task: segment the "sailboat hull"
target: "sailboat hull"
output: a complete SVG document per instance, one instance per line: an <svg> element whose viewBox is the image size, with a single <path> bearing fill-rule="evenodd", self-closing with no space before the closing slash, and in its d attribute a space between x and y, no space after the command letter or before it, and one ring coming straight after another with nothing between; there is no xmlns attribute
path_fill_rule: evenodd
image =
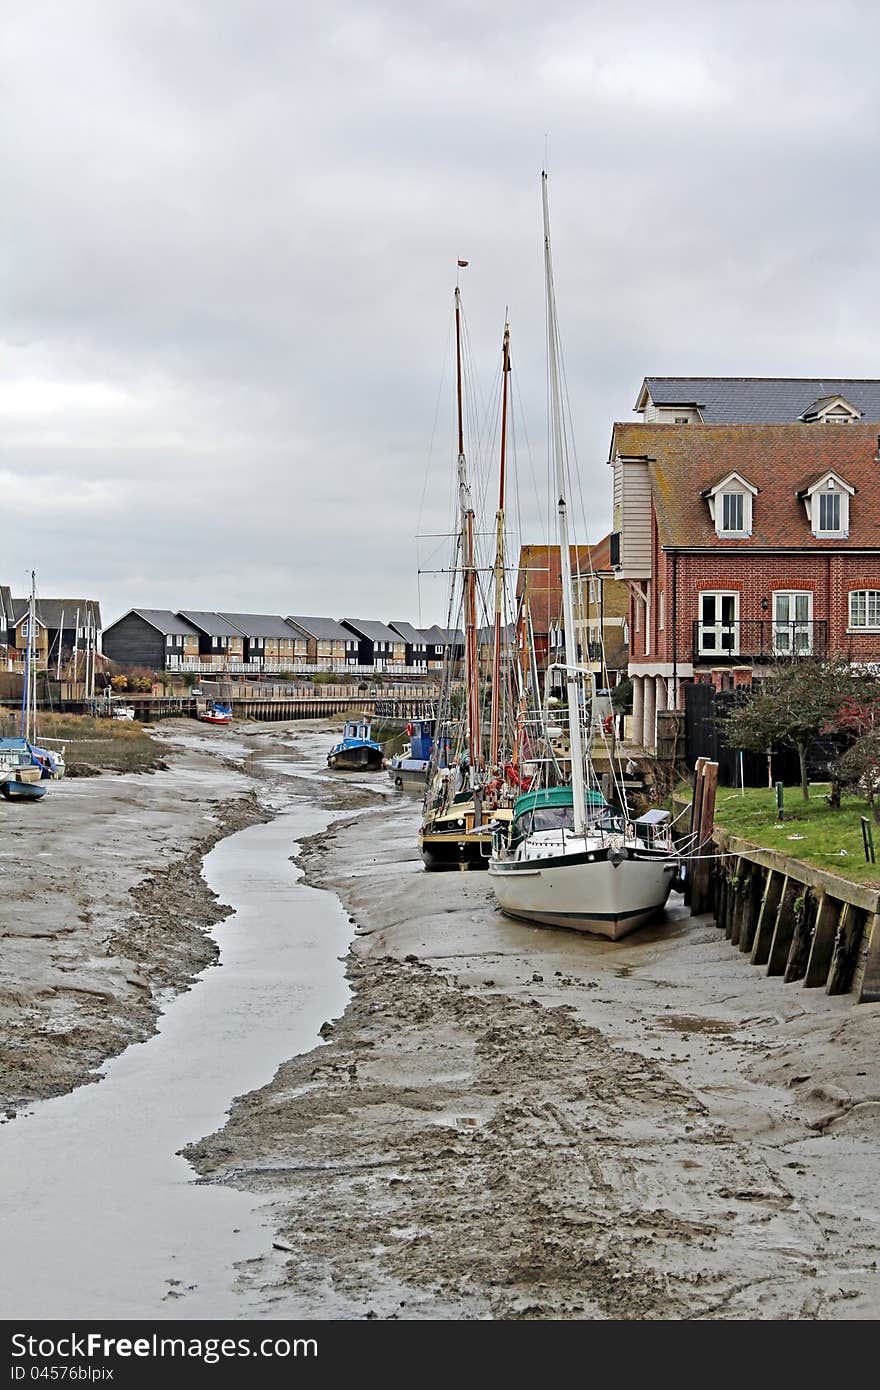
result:
<svg viewBox="0 0 880 1390"><path fill-rule="evenodd" d="M505 914L541 925L564 927L617 941L656 917L666 904L677 868L676 859L660 855L630 855L618 863L606 855L584 853L518 860L490 860L489 871L495 896Z"/></svg>

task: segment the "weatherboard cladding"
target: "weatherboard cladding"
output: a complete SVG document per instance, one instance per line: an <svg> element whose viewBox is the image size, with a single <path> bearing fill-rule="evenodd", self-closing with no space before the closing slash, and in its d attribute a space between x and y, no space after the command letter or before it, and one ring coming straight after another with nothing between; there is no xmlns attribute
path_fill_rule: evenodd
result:
<svg viewBox="0 0 880 1390"><path fill-rule="evenodd" d="M814 550L880 547L880 467L877 425L862 422L850 425L812 426L801 424L730 425L616 424L613 444L619 456L646 459L660 547L700 546L722 551L770 547L774 549L804 547ZM814 537L803 502L797 495L831 469L857 490L851 501L848 539ZM747 538L719 538L702 494L734 469L759 490L753 501L752 534Z"/></svg>
<svg viewBox="0 0 880 1390"><path fill-rule="evenodd" d="M843 379L646 377L645 382L652 401L656 406L697 405L705 423L796 423L808 408L819 401L841 396L863 412L863 422L880 422L880 379Z"/></svg>

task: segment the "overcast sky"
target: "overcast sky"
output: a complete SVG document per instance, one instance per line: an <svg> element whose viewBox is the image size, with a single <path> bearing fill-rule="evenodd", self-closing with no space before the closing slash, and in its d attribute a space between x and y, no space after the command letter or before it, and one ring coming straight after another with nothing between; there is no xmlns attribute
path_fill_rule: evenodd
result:
<svg viewBox="0 0 880 1390"><path fill-rule="evenodd" d="M42 596L97 596L107 624L132 606L208 608L442 621L445 579L416 573L445 562L431 536L448 529L454 434L449 328L457 257L470 260L461 282L475 367L489 399L509 306L521 424L515 433L527 540L542 540L530 471L544 478L544 368L539 171L549 165L557 296L582 483L594 540L610 528L608 445L613 420L628 417L644 374L879 375L880 11L874 3L627 3L368 0L5 0L0 37L0 488L4 538L0 579L22 595L33 567Z"/></svg>

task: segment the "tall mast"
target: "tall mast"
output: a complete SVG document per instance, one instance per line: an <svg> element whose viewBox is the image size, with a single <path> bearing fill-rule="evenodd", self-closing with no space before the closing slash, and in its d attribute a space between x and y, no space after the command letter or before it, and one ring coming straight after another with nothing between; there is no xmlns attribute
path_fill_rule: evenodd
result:
<svg viewBox="0 0 880 1390"><path fill-rule="evenodd" d="M542 175L542 193L550 402L552 429L552 447L555 464L557 499L557 528L560 551L565 647L566 684L574 818L574 830L577 835L584 833L586 818L583 749L580 702L581 684L576 670L577 660L566 489L565 445L558 359L559 345L551 251L547 176L545 171Z"/></svg>
<svg viewBox="0 0 880 1390"><path fill-rule="evenodd" d="M462 560L465 622L465 662L469 763L469 783L475 802L475 824L481 823L482 815L479 796L477 790L479 784L478 773L482 764L476 614L476 572L474 558L474 512L468 480L464 448L462 380L460 291L457 285L455 294L458 449L458 475L462 544Z"/></svg>
<svg viewBox="0 0 880 1390"><path fill-rule="evenodd" d="M500 457L499 504L496 516L496 548L494 574L494 636L493 649L490 754L490 767L494 773L497 768L499 759L499 726L500 712L502 603L504 572L504 525L508 380L510 369L509 345L510 341L509 325L505 323L502 352L502 403Z"/></svg>

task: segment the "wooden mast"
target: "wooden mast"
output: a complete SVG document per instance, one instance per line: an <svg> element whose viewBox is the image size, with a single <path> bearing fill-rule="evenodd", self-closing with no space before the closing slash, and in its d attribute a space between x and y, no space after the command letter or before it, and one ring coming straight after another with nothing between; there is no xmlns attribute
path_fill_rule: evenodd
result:
<svg viewBox="0 0 880 1390"><path fill-rule="evenodd" d="M474 825L482 822L482 813L478 774L482 764L480 705L479 695L476 608L476 571L474 557L474 511L468 481L464 447L462 377L460 288L456 285L455 296L459 504L461 520L463 589L465 626L465 677L466 681L469 770L469 785L474 798Z"/></svg>
<svg viewBox="0 0 880 1390"><path fill-rule="evenodd" d="M510 340L509 324L505 323L502 352L502 403L500 457L499 504L496 516L496 547L494 573L494 627L490 740L490 768L495 774L499 763L499 735L501 683L501 642L504 571L504 526L508 381L510 366L509 344Z"/></svg>

